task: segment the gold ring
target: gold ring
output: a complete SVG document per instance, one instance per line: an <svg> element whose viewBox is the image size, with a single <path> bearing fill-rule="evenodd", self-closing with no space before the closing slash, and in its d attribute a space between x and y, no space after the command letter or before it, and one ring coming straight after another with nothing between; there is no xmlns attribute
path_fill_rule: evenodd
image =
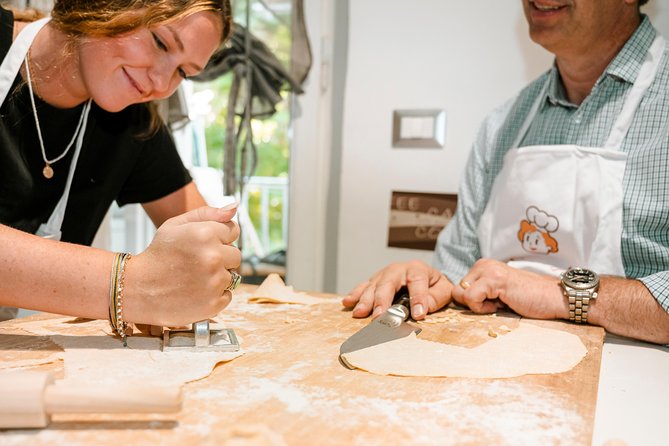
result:
<svg viewBox="0 0 669 446"><path fill-rule="evenodd" d="M229 291L231 292L235 290L241 282L242 276L236 272L231 270L228 271L231 275L231 279L230 284L226 287L224 291Z"/></svg>
<svg viewBox="0 0 669 446"><path fill-rule="evenodd" d="M461 280L459 284L459 286L465 290L469 288L471 285L470 283L464 280Z"/></svg>

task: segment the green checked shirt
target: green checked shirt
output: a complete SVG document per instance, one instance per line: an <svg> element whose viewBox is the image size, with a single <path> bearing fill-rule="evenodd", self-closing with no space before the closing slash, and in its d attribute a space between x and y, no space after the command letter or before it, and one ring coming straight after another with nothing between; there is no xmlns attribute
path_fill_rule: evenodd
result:
<svg viewBox="0 0 669 446"><path fill-rule="evenodd" d="M482 214L488 201L493 183L501 169L504 156L510 148L544 83L549 82L545 100L520 146L572 144L594 147L602 147L631 87L636 79L647 52L655 37L656 31L647 17L643 16L642 23L595 84L591 93L580 106L568 102L556 65L521 91L519 95L490 114L481 126L467 163L463 181L460 187L457 213L438 238L434 264L454 283L458 283L480 256L477 229ZM666 47L657 75L642 100L621 149L628 155L623 184L623 228L621 238L621 253L626 276L641 280L665 310L669 311L669 56Z"/></svg>

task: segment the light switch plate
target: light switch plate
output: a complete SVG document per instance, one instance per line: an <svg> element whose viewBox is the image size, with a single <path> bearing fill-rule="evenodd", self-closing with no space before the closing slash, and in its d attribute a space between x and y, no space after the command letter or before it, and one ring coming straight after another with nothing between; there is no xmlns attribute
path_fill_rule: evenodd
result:
<svg viewBox="0 0 669 446"><path fill-rule="evenodd" d="M395 110L393 113L393 123L392 146L398 148L443 148L445 142L446 114L444 110L432 109L421 110L416 109L412 110Z"/></svg>

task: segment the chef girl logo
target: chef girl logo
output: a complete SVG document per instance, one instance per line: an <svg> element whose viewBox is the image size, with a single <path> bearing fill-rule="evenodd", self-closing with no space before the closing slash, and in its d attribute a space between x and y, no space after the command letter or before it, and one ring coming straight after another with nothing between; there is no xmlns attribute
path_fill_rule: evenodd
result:
<svg viewBox="0 0 669 446"><path fill-rule="evenodd" d="M549 254L558 252L558 241L550 235L559 229L559 222L557 218L541 210L534 206L529 206L526 211L527 220L520 221L520 229L518 233L518 239L520 240L522 248L526 251L533 254Z"/></svg>

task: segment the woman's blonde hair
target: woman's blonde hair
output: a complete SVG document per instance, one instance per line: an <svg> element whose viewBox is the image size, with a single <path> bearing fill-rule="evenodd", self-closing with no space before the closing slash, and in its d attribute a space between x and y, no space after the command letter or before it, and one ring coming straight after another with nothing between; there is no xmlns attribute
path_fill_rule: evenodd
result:
<svg viewBox="0 0 669 446"><path fill-rule="evenodd" d="M62 31L74 37L84 36L99 37L110 37L129 32L140 27L151 27L163 23L175 21L199 12L212 11L220 14L223 26L221 42L225 41L230 34L232 24L230 4L229 0L56 0L51 13L53 24Z"/></svg>

